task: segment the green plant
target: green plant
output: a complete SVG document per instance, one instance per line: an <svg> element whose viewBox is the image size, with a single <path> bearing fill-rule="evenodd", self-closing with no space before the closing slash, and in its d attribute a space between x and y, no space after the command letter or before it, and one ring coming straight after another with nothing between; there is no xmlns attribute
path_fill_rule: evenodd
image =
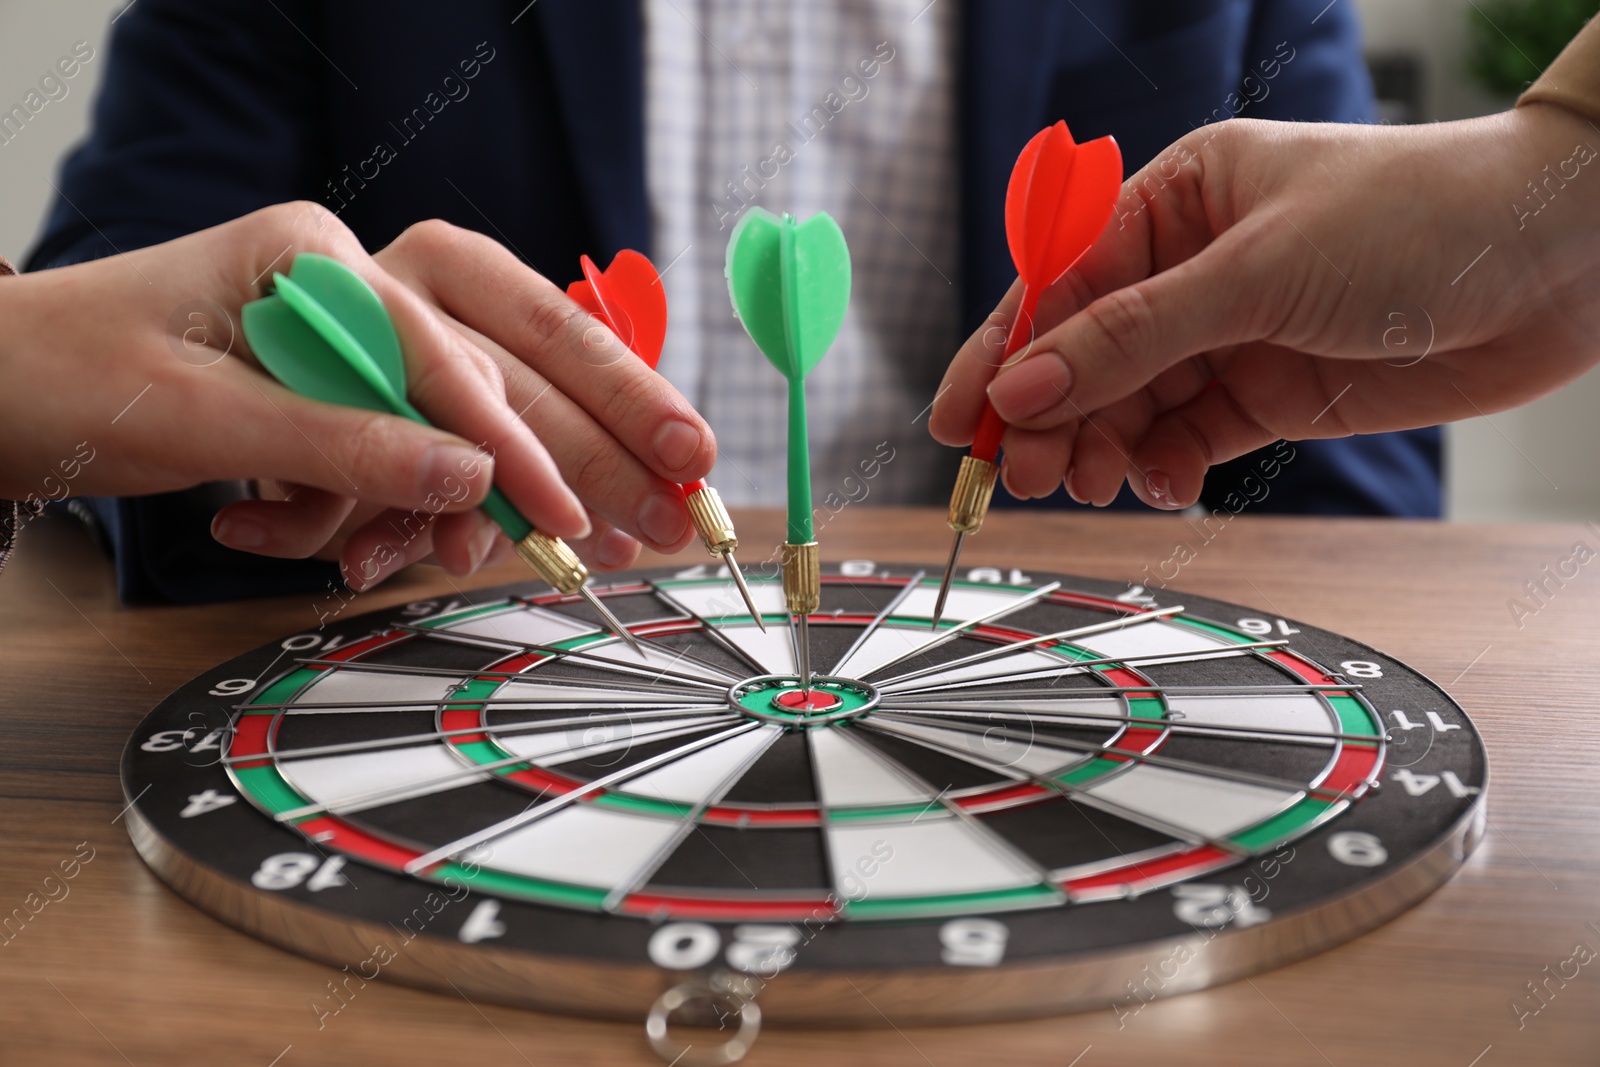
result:
<svg viewBox="0 0 1600 1067"><path fill-rule="evenodd" d="M1600 11L1600 0L1483 0L1473 3L1468 13L1468 72L1481 86L1498 95L1518 94L1547 67L1590 18Z"/></svg>

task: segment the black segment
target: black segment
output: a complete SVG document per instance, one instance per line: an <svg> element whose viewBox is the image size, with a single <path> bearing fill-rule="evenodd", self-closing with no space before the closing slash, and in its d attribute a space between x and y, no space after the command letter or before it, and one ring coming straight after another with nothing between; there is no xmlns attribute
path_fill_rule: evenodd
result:
<svg viewBox="0 0 1600 1067"><path fill-rule="evenodd" d="M788 731L777 739L756 761L722 798L720 803L735 804L815 804L816 798L809 748L803 731Z"/></svg>
<svg viewBox="0 0 1600 1067"><path fill-rule="evenodd" d="M829 884L820 832L812 829L745 829L701 824L685 839L650 880L649 889L795 890L805 889L825 891Z"/></svg>
<svg viewBox="0 0 1600 1067"><path fill-rule="evenodd" d="M1114 815L1064 798L1057 798L978 816L981 823L1044 867L1054 869L1107 860L1173 844L1171 837Z"/></svg>

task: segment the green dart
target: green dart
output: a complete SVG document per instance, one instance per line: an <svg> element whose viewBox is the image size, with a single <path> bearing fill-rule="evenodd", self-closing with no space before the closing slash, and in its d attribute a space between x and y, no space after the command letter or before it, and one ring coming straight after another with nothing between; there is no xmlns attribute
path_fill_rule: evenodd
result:
<svg viewBox="0 0 1600 1067"><path fill-rule="evenodd" d="M319 254L303 253L295 257L289 275L274 273L275 293L245 305L242 314L244 333L259 362L287 388L311 399L400 415L427 426L432 424L407 401L404 362L396 330L380 298L362 278L341 263ZM491 488L481 507L513 542L518 554L541 578L564 594L581 594L608 627L643 657L639 642L587 586L588 571L563 540L537 531L497 487Z"/></svg>
<svg viewBox="0 0 1600 1067"><path fill-rule="evenodd" d="M804 381L829 349L843 323L851 290L851 261L845 238L833 218L822 212L803 221L752 207L735 227L728 246L726 271L734 310L755 344L788 381L787 541L781 559L786 608L798 623L798 651L802 689L809 689L811 679L808 619L820 604L820 557L814 537L806 404Z"/></svg>

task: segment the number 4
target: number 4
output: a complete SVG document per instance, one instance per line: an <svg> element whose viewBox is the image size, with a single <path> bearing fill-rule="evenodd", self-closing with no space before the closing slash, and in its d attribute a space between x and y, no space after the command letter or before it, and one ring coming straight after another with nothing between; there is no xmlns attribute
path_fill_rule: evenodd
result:
<svg viewBox="0 0 1600 1067"><path fill-rule="evenodd" d="M189 802L180 813L181 818L190 818L234 804L239 798L235 795L224 795L213 789L207 789L202 792L188 797Z"/></svg>

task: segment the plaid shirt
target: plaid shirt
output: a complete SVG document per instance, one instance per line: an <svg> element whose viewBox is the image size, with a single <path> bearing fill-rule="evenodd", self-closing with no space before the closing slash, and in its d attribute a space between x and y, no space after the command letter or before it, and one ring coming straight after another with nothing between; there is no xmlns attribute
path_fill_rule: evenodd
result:
<svg viewBox="0 0 1600 1067"><path fill-rule="evenodd" d="M774 505L785 499L785 386L733 318L723 269L728 238L748 203L804 217L826 210L839 222L851 247L855 280L850 310L831 353L807 380L815 492L820 505L830 492L859 499L863 464L883 459L887 441L895 456L869 488L875 503L941 502L949 487L945 452L926 433L925 415L948 359L958 345L958 218L954 94L955 3L923 0L844 0L799 4L768 0L646 0L646 159L655 253L671 305L671 324L660 369L701 411L717 433L721 458L711 479L730 504Z"/></svg>

